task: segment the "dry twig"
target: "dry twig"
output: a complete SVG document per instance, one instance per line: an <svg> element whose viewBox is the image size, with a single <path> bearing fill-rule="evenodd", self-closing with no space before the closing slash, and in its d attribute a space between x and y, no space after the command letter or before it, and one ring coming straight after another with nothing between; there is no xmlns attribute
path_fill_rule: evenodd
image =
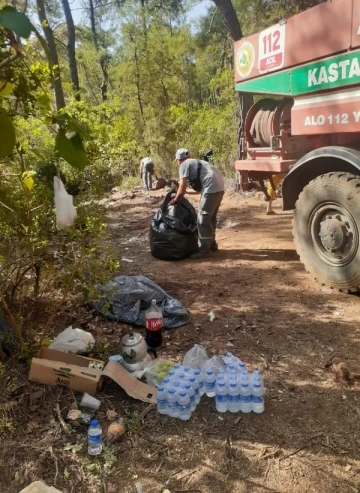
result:
<svg viewBox="0 0 360 493"><path fill-rule="evenodd" d="M57 403L55 408L60 424L64 431L67 435L71 435L71 433L67 425L61 415L59 404Z"/></svg>

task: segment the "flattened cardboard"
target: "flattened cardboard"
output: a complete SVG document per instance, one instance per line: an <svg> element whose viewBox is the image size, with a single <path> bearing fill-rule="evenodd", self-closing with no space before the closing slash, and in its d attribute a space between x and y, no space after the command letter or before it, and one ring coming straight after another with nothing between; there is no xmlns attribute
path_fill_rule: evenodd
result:
<svg viewBox="0 0 360 493"><path fill-rule="evenodd" d="M95 361L100 363L100 361L88 358L71 353L67 353L47 348L41 348L36 358L32 359L29 376L29 380L34 382L53 386L58 385L64 386L76 391L94 394L100 389L104 377L110 378L122 388L129 396L142 401L150 403L156 403L156 389L149 385L143 383L130 376L129 372L116 362L109 361L103 371L95 369L88 368L90 361Z"/></svg>
<svg viewBox="0 0 360 493"><path fill-rule="evenodd" d="M116 362L109 361L103 371L103 375L108 377L118 384L122 388L123 388L128 395L136 399L146 402L153 403L157 403L156 396L156 388L141 382L136 379L131 377L128 371Z"/></svg>

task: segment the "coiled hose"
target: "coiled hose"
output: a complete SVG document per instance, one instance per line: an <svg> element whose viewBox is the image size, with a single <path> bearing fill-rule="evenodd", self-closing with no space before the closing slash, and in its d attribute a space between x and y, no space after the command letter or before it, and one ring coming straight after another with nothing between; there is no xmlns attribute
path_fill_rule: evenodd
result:
<svg viewBox="0 0 360 493"><path fill-rule="evenodd" d="M253 139L256 146L263 147L271 147L271 138L273 134L273 122L276 109L280 101L268 98L265 98L259 102L261 105L259 109L255 115L251 124L250 133Z"/></svg>

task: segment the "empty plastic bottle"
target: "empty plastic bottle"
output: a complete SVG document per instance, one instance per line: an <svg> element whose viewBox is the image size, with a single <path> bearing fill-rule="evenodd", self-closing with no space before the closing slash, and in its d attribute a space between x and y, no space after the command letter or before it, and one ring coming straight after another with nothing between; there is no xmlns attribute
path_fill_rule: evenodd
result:
<svg viewBox="0 0 360 493"><path fill-rule="evenodd" d="M167 397L168 411L168 415L175 418L179 417L178 400L176 391L174 387L173 387L168 390Z"/></svg>
<svg viewBox="0 0 360 493"><path fill-rule="evenodd" d="M191 376L193 377L190 377L189 381L191 384L194 390L195 394L195 398L196 406L200 401L200 397L201 399L200 393L199 384L195 376Z"/></svg>
<svg viewBox="0 0 360 493"><path fill-rule="evenodd" d="M217 380L216 385L216 397L215 395L216 403L216 407L217 411L223 413L227 411L228 409L228 397L227 386L225 380L221 378Z"/></svg>
<svg viewBox="0 0 360 493"><path fill-rule="evenodd" d="M160 414L168 414L167 392L166 386L162 385L161 385L157 387L157 409Z"/></svg>
<svg viewBox="0 0 360 493"><path fill-rule="evenodd" d="M88 451L89 455L98 455L101 453L102 449L102 430L99 424L98 420L92 420L90 424L90 426L88 430Z"/></svg>
<svg viewBox="0 0 360 493"><path fill-rule="evenodd" d="M205 375L204 384L205 382L205 392L208 397L214 397L215 395L215 388L216 378L214 373L212 369L207 369Z"/></svg>
<svg viewBox="0 0 360 493"><path fill-rule="evenodd" d="M192 412L196 409L196 405L195 392L190 382L187 382L185 385L185 389L189 396L190 400L190 411Z"/></svg>
<svg viewBox="0 0 360 493"><path fill-rule="evenodd" d="M199 388L200 396L204 395L205 391L205 387L203 375L199 369L195 369L194 371L194 375L199 384Z"/></svg>
<svg viewBox="0 0 360 493"><path fill-rule="evenodd" d="M190 398L185 389L182 390L180 390L177 401L178 403L179 414L179 418L182 420L189 420L191 416L190 403Z"/></svg>
<svg viewBox="0 0 360 493"><path fill-rule="evenodd" d="M250 387L249 382L248 376L243 373L245 372L243 372L241 377L240 396L240 408L241 412L246 413L250 413L252 410L252 400L251 396L252 392Z"/></svg>
<svg viewBox="0 0 360 493"><path fill-rule="evenodd" d="M253 382L252 393L251 397L252 405L252 411L255 413L260 414L264 412L265 408L264 403L265 391L261 381L259 377L257 376L256 376L254 381Z"/></svg>
<svg viewBox="0 0 360 493"><path fill-rule="evenodd" d="M232 379L231 378L228 386L228 410L233 413L236 413L240 412L240 388L238 384L237 383L236 379Z"/></svg>

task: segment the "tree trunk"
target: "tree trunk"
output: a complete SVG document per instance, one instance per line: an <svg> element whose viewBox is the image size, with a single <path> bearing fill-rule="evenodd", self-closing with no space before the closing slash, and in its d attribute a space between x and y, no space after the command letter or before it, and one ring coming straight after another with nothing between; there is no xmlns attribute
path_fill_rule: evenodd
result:
<svg viewBox="0 0 360 493"><path fill-rule="evenodd" d="M240 40L243 36L242 30L233 5L231 0L213 0L216 6L223 16L225 26L232 41L232 45L236 41ZM246 115L248 111L253 103L253 95L246 93L244 94L239 94L238 101L239 120L238 135L238 154L240 159L245 159L244 147L241 145L244 135L244 126ZM242 176L241 183L244 184L247 182L247 172L241 172Z"/></svg>
<svg viewBox="0 0 360 493"><path fill-rule="evenodd" d="M95 12L93 0L89 0L90 16L91 29L94 46L95 46L97 52L99 49L98 44L96 27L95 16Z"/></svg>
<svg viewBox="0 0 360 493"><path fill-rule="evenodd" d="M75 28L71 11L68 0L62 0L62 4L67 26L68 36L67 50L69 67L71 80L73 89L75 93L75 99L80 101L80 92L79 79L77 65L75 50Z"/></svg>
<svg viewBox="0 0 360 493"><path fill-rule="evenodd" d="M242 38L243 34L241 29L240 24L231 0L213 0L218 9L221 13L223 17L225 25L230 36L233 42L238 40Z"/></svg>
<svg viewBox="0 0 360 493"><path fill-rule="evenodd" d="M65 107L65 100L62 85L60 69L58 55L54 37L53 32L48 22L47 18L44 4L44 0L36 0L39 19L42 27L49 50L51 67L53 74L54 88L56 103L56 107L58 111L61 108Z"/></svg>
<svg viewBox="0 0 360 493"><path fill-rule="evenodd" d="M98 61L101 69L102 75L102 82L100 88L101 96L103 102L107 100L107 94L108 84L109 78L107 70L107 57L105 53L104 55L100 55ZM94 2L93 0L89 0L90 16L90 20L92 36L94 45L96 50L99 55L99 46L96 26L95 11Z"/></svg>
<svg viewBox="0 0 360 493"><path fill-rule="evenodd" d="M103 102L107 100L107 94L109 78L107 68L107 62L108 58L106 54L102 55L101 54L99 61L102 72L103 78L100 88L101 92L102 100Z"/></svg>

